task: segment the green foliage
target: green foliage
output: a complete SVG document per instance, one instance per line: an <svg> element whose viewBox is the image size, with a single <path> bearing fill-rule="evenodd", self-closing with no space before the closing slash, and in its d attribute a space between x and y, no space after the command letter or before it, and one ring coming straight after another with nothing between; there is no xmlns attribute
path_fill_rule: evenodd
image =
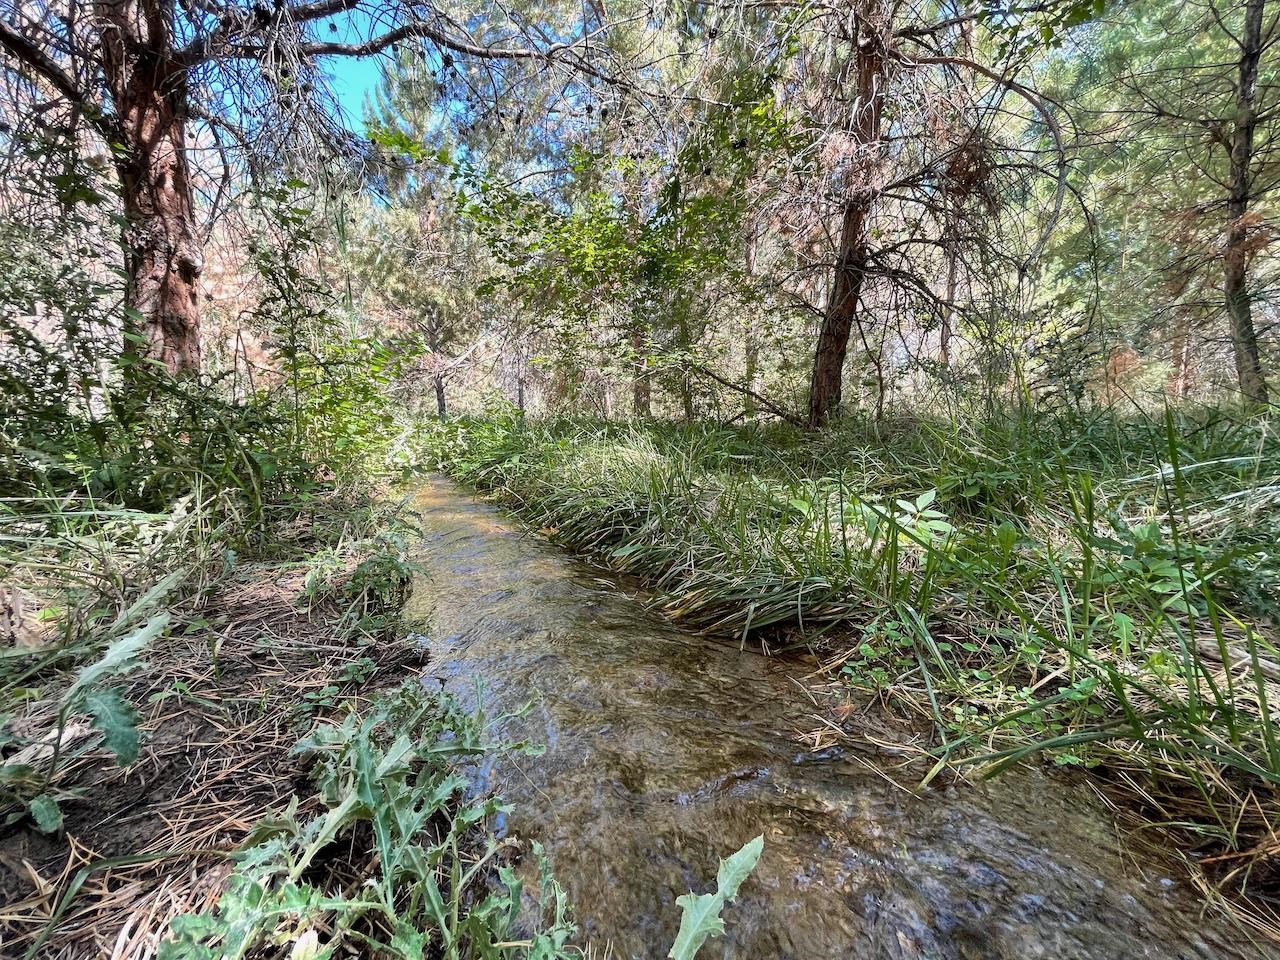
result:
<svg viewBox="0 0 1280 960"><path fill-rule="evenodd" d="M114 753L120 763L126 765L137 759L139 745L139 738L137 729L138 713L135 707L125 699L122 692L115 688L93 690L85 697L84 708L94 718L95 724L103 733L105 746Z"/></svg>
<svg viewBox="0 0 1280 960"><path fill-rule="evenodd" d="M0 663L0 710L6 717L47 696L57 701L53 730L30 731L15 748L35 750L45 733L55 740L52 755L0 767L0 802L11 819L26 808L44 828L57 823L58 790L49 789L66 757L62 740L70 718L87 714L103 738L71 745L76 752L101 742L125 765L138 756L137 715L118 679L138 666L140 652L166 632L178 606L200 595L246 549L261 545L275 524L300 515L318 491L340 484L366 485L372 474L407 466L391 401L391 385L416 354L412 346L350 335L337 320L333 299L308 269L317 246L313 211L302 203L301 182L293 181L261 193L254 213L260 236L252 247L262 291L251 321L277 346L278 375L260 386L242 382L240 368L179 380L126 347L138 318L122 307L125 280L118 264L93 265L119 238L102 170L78 157L75 143L47 140L29 147L47 167L65 161L53 182L64 205L52 207L35 179L28 221L0 220L0 285L0 484L0 586L21 585L45 620L40 645L15 651ZM403 560L404 541L388 530L385 548L371 553L344 598L353 630L377 637L391 631L411 568ZM60 695L58 683L87 661Z"/></svg>
<svg viewBox="0 0 1280 960"><path fill-rule="evenodd" d="M755 868L763 849L763 836L757 836L729 857L721 861L716 878L716 891L712 894L687 894L676 899L682 910L681 925L675 942L667 956L672 960L692 960L708 938L723 935L725 929L721 914L725 906L736 898L740 886Z"/></svg>
<svg viewBox="0 0 1280 960"><path fill-rule="evenodd" d="M54 833L62 827L62 812L57 802L50 794L42 794L30 800L30 811L33 820L39 830L45 833Z"/></svg>
<svg viewBox="0 0 1280 960"><path fill-rule="evenodd" d="M1102 15L1106 8L1106 0L1052 0L1027 9L1016 9L1011 12L1009 5L998 0L988 0L984 5L982 21L1000 40L1000 53L1006 55L1013 51L1025 52L1036 47L1051 49L1060 47L1072 29Z"/></svg>
<svg viewBox="0 0 1280 960"><path fill-rule="evenodd" d="M1237 421L1211 412L1162 422L1102 415L974 424L968 428L915 420L866 432L853 423L813 438L790 431L501 419L454 423L433 432L437 458L454 476L499 494L558 541L653 581L660 609L701 629L743 637L798 626L841 651L846 679L927 704L938 730L938 757L994 769L1040 751L1062 764L1144 766L1169 784L1192 783L1210 799L1208 824L1227 832L1253 784L1280 785L1271 667L1280 657L1256 584L1275 581L1275 558L1256 533L1274 524L1274 434L1269 420ZM1251 502L1247 516L1228 505Z"/></svg>
<svg viewBox="0 0 1280 960"><path fill-rule="evenodd" d="M301 721L308 722L317 712L329 710L337 706L352 687L359 688L373 675L377 667L376 661L368 657L362 657L349 663L321 688L305 692L302 700L295 705L293 712Z"/></svg>
<svg viewBox="0 0 1280 960"><path fill-rule="evenodd" d="M294 956L329 957L351 948L362 954L417 960L426 954L452 958L562 957L571 930L562 892L544 870L539 913L549 921L522 941L510 934L521 908L523 883L510 867L496 865L507 843L496 838L487 823L502 807L496 798L464 799L465 782L452 761L484 753L483 721L461 713L451 701L428 698L414 681L383 700L363 719L350 712L340 723L320 723L295 749L316 761L312 775L324 809L313 816L300 816L296 800L281 815L258 825L253 842L238 855L238 866L213 912L180 916L172 923L173 939L163 944L159 955L166 960L237 959L273 945L293 945ZM373 865L358 887L349 884L341 872L325 867L334 850L365 842Z"/></svg>
<svg viewBox="0 0 1280 960"><path fill-rule="evenodd" d="M52 139L24 142L45 167L65 167L65 173L55 175L64 204L54 205L40 192L47 186L37 178L27 185L32 201L25 220L0 221L0 335L6 346L0 357L0 480L9 495L75 495L143 510L163 510L185 495L238 489L244 509L255 513L280 486L271 487L269 475L280 472L276 458L288 458L284 420L267 404L229 402L222 382L174 382L162 369L127 350L124 335L137 320L121 305L126 281L120 264L102 253L115 245L120 224L111 207L105 171L78 156L76 145Z"/></svg>
<svg viewBox="0 0 1280 960"><path fill-rule="evenodd" d="M298 469L284 470L272 465L287 490L306 491L308 484L302 473L324 470L336 478L356 478L385 471L393 442L400 434L390 390L426 349L415 334L393 339L355 335L339 315L336 296L309 265L320 246L318 218L300 181L288 181L257 196L258 213L264 221L263 236L252 245L256 269L264 287L252 320L276 345L284 379L256 400L288 425L278 448L299 458ZM259 455L271 457L268 446Z"/></svg>
<svg viewBox="0 0 1280 960"><path fill-rule="evenodd" d="M1218 10L1211 4L1147 0L1111 5L1105 18L1069 33L1059 29L1054 37L1074 39L1067 54L1048 57L1036 72L1039 90L1062 105L1079 126L1081 165L1076 179L1084 204L1065 218L1048 249L1041 295L1051 323L1070 309L1086 315L1091 337L1105 342L1107 350L1131 346L1147 364L1145 377L1125 376L1124 391L1201 395L1230 383L1223 343L1222 258L1232 151L1245 2ZM1276 123L1277 61L1263 55L1256 86L1254 149L1249 161L1252 203L1266 205L1275 179L1275 158L1269 147L1280 133ZM1274 287L1275 259L1264 255L1251 260L1251 288L1260 291ZM1268 19L1262 42L1269 48L1275 27ZM1129 136L1115 136L1120 123L1131 123Z"/></svg>
<svg viewBox="0 0 1280 960"><path fill-rule="evenodd" d="M695 348L707 323L709 303L743 295L742 273L737 257L747 206L744 189L765 153L786 149L794 141L784 113L777 107L769 80L755 71L735 74L725 90L729 101L710 110L700 127L668 157L647 157L574 147L567 158L574 175L603 185L563 197L526 191L466 162L453 163L451 177L458 183L460 212L478 231L502 271L485 282L484 292L505 291L534 318L533 330L550 333L556 348L543 362L570 370L569 379L578 378L601 339L616 345L608 369L622 376L641 366L654 378L670 373L691 406L688 370L704 361Z"/></svg>
<svg viewBox="0 0 1280 960"><path fill-rule="evenodd" d="M363 643L393 639L411 579L422 568L408 559L410 539L418 530L406 515L405 503L394 507L388 506L377 512L378 529L364 536L348 537L345 531L336 544L321 549L309 559L300 600L310 606L320 603L332 603L340 609L339 629Z"/></svg>
<svg viewBox="0 0 1280 960"><path fill-rule="evenodd" d="M183 575L177 571L159 581L104 626L88 621L78 642L90 651L102 643L108 645L98 659L83 667L61 697L53 729L49 732L54 744L51 753L37 765L11 762L0 765L0 808L26 808L41 831L57 830L61 823L57 794L49 789L66 754L63 742L71 715L87 713L102 736L102 742L123 765L135 761L138 752L137 711L120 688L104 685L136 670L142 665L139 657L167 628L171 619L167 611L155 612ZM0 669L0 695L30 696L32 692L16 686L27 675Z"/></svg>

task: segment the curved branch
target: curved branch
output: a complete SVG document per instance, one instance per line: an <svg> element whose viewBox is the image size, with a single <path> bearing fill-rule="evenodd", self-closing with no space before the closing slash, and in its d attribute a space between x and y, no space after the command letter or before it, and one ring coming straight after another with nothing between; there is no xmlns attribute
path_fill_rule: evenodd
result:
<svg viewBox="0 0 1280 960"><path fill-rule="evenodd" d="M301 40L291 45L291 51L302 56L363 57L380 53L397 43L409 39L426 39L441 49L466 56L491 60L553 60L559 55L576 48L609 29L609 24L572 41L555 43L544 48L485 45L450 33L437 24L417 18L362 42L350 43L338 41ZM189 66L220 56L242 59L262 59L270 47L268 37L251 22L245 20L243 11L237 10L238 19L225 18L213 34L195 39L177 55L179 60ZM301 6L286 8L288 18L296 25L354 10L360 0L314 0ZM610 82L610 77L576 57L573 66L581 72L601 81ZM247 32L246 38L236 42L226 42L226 37L238 30Z"/></svg>
<svg viewBox="0 0 1280 960"><path fill-rule="evenodd" d="M297 48L301 53L319 56L365 56L381 52L390 46L406 39L417 38L426 39L439 46L457 53L485 59L523 59L549 57L566 48L571 44L558 44L543 51L531 48L510 48L486 46L452 37L437 27L422 21L414 21L364 42L352 44L320 41L299 44Z"/></svg>
<svg viewBox="0 0 1280 960"><path fill-rule="evenodd" d="M0 20L0 46L18 61L32 69L70 102L85 109L90 105L85 91L80 88L72 77L61 68L47 53L7 22Z"/></svg>
<svg viewBox="0 0 1280 960"><path fill-rule="evenodd" d="M104 114L101 107L84 88L50 56L35 43L23 35L8 22L0 20L0 49L33 72L47 83L64 99L68 102L76 113L86 121L99 136L109 143L115 139L115 130L111 118Z"/></svg>
<svg viewBox="0 0 1280 960"><path fill-rule="evenodd" d="M991 10L985 7L970 11L960 13L954 16L933 23L905 28L894 32L894 38L915 39L933 35L959 25L976 22L985 18L992 19L1038 13L1049 11L1053 5L1047 2L1025 6L1014 6L1000 10Z"/></svg>
<svg viewBox="0 0 1280 960"><path fill-rule="evenodd" d="M1039 258L1061 216L1068 185L1068 160L1060 126L1043 98L1025 86L988 67L966 58L953 56L908 57L904 56L902 61L909 66L940 65L952 65L969 69L989 79L1025 100L1041 116L1053 139L1058 159L1058 174L1053 213L1049 222L1025 263L1029 264Z"/></svg>
<svg viewBox="0 0 1280 960"><path fill-rule="evenodd" d="M701 364L692 363L687 367L693 373L704 376L716 382L729 389L751 398L757 402L764 409L788 423L798 426L805 426L804 421L798 416L786 410L754 390L721 377Z"/></svg>

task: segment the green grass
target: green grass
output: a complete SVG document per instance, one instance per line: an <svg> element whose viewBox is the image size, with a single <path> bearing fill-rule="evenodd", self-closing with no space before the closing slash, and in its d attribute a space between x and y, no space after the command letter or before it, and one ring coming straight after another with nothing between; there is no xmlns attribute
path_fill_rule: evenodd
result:
<svg viewBox="0 0 1280 960"><path fill-rule="evenodd" d="M1147 419L1102 414L967 424L905 419L875 428L846 422L817 437L782 428L650 425L498 417L430 426L428 442L440 466L462 481L493 492L560 543L651 581L663 612L700 630L732 637L816 641L836 672L853 686L878 688L924 711L934 723L936 764L976 765L988 773L1036 753L1119 780L1153 820L1176 820L1204 838L1208 849L1246 854L1271 831L1280 779L1280 738L1273 709L1280 692L1280 658L1273 626L1279 594L1280 456L1273 421L1205 411ZM1232 881L1268 879L1274 866L1261 855L1240 857Z"/></svg>

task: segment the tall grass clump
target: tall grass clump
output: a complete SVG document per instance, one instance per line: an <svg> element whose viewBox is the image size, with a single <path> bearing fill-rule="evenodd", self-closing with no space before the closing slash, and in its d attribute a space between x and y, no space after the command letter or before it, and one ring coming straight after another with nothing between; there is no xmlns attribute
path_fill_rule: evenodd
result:
<svg viewBox="0 0 1280 960"><path fill-rule="evenodd" d="M1276 728L1280 662L1274 626L1279 593L1280 452L1271 420L1208 410L1146 418L1105 412L960 424L908 418L872 426L845 422L817 437L787 428L523 420L513 415L434 426L430 442L441 465L459 480L492 491L561 543L653 582L662 611L699 629L746 640L818 643L830 666L850 685L875 689L928 715L936 732L929 777L944 765L973 765L992 773L1033 754L1096 771L1099 783L1115 786L1150 819L1179 824L1216 854L1220 877L1251 888L1276 880L1280 733Z"/></svg>

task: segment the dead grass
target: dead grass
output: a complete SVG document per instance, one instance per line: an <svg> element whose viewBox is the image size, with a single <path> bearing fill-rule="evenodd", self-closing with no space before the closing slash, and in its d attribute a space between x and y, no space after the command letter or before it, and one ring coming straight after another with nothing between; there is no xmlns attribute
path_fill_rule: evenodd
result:
<svg viewBox="0 0 1280 960"><path fill-rule="evenodd" d="M303 761L289 752L302 730L339 700L368 699L381 687L402 681L420 655L409 644L365 644L335 603L301 601L306 570L296 563L255 563L241 566L191 618L188 630L163 640L149 655L150 666L130 679L130 696L143 713L144 746L136 763L122 769L84 733L85 747L62 764L52 786L64 799L65 831L54 838L17 824L0 834L0 893L8 905L0 910L0 955L18 957L32 950L41 958L151 958L176 915L211 908L231 867L224 855L241 845L255 825L286 805L296 791L305 811L310 803ZM54 702L30 704L22 719L38 729L57 706ZM374 660L375 668L344 684L339 679L364 657ZM338 692L317 696L337 683Z"/></svg>

